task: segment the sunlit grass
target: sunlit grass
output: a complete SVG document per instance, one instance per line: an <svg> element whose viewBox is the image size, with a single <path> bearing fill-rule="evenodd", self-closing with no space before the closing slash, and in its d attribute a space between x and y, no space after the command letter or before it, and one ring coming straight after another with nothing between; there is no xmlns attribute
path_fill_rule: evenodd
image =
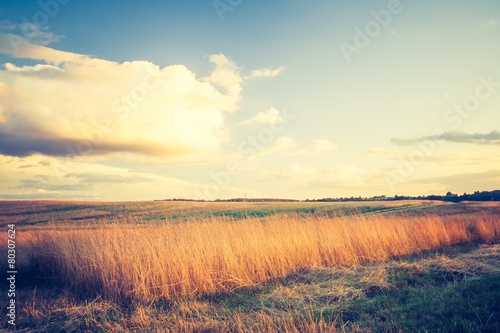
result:
<svg viewBox="0 0 500 333"><path fill-rule="evenodd" d="M500 219L490 215L462 217L458 216L444 218L433 216L413 217L409 218L359 215L335 218L299 217L284 215L275 215L261 219L253 218L235 221L225 218L214 218L174 224L131 224L109 223L97 229L25 231L19 240L24 256L20 261L24 268L42 279L54 281L80 296L101 295L106 299L118 302L158 299L177 299L181 297L232 291L243 287L254 286L269 280L286 276L302 268L320 266L353 265L386 260L390 258L459 243L482 241L488 242L500 237Z"/></svg>

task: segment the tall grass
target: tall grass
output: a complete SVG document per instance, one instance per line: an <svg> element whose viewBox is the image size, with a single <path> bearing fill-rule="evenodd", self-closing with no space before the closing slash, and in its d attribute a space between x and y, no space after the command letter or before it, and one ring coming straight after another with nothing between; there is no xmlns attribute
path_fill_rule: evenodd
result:
<svg viewBox="0 0 500 333"><path fill-rule="evenodd" d="M29 268L36 275L57 280L62 285L79 295L98 294L115 301L134 300L149 300L157 298L173 299L184 296L229 291L287 275L303 267L341 265L354 265L381 260L463 242L492 241L500 237L500 218L488 216L438 218L434 216L404 218L376 216L352 216L330 219L314 217L294 217L283 215L276 215L262 219L252 218L236 221L219 218L177 224L149 225L145 224L129 225L117 223L109 223L97 229L57 230L25 232L25 241L20 246L28 257Z"/></svg>

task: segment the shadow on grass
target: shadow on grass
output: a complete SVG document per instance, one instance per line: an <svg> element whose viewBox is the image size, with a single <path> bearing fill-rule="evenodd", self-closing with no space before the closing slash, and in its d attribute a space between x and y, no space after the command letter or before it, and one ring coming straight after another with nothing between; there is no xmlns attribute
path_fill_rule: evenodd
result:
<svg viewBox="0 0 500 333"><path fill-rule="evenodd" d="M118 326L125 332L141 331L146 332L154 327L164 328L168 319L173 326L172 321L201 322L220 327L239 324L238 320L243 316L248 323L259 318L291 318L297 322L306 321L332 323L339 331L354 332L407 332L500 332L500 245L465 244L398 258L384 262L361 266L335 267L328 268L318 267L302 269L283 278L270 281L257 286L239 289L232 293L219 293L171 301L154 299L147 303L116 304L96 296L85 299L79 298L59 288L56 282L19 275L19 279L24 281L19 287L18 301L19 306L18 332L105 332ZM8 328L6 321L2 320L2 328ZM0 305L5 308L5 301L1 300Z"/></svg>

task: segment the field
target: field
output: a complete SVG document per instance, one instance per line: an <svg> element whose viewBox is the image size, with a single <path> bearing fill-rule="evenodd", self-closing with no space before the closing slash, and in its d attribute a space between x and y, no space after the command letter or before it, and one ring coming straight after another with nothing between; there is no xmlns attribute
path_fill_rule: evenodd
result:
<svg viewBox="0 0 500 333"><path fill-rule="evenodd" d="M500 204L467 202L458 204L423 201L364 202L348 203L290 202L138 202L104 203L98 202L2 201L0 205L1 243L2 253L7 253L7 225L16 224L16 332L274 332L500 332ZM2 329L13 329L3 314ZM6 310L9 300L1 298L1 307ZM4 260L1 265L3 271L8 271Z"/></svg>

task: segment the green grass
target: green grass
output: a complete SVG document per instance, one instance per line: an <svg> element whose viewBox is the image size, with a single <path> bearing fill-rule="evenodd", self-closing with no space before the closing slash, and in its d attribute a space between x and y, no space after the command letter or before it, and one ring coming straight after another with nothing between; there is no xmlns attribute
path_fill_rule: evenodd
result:
<svg viewBox="0 0 500 333"><path fill-rule="evenodd" d="M54 222L58 224L76 223L81 224L94 224L106 219L113 218L148 221L155 222L159 221L168 222L186 221L198 218L208 218L214 216L229 217L237 220L249 217L265 217L271 215L283 213L293 215L312 215L327 216L359 214L382 212L405 212L411 210L423 213L437 204L425 203L418 201L384 202L353 202L349 203L325 202L202 202L166 202L162 201L136 202L110 202L16 201L0 201L0 225L6 225L10 223L16 223L21 227L28 227L33 226L42 227ZM438 203L439 207L449 206L449 203Z"/></svg>

